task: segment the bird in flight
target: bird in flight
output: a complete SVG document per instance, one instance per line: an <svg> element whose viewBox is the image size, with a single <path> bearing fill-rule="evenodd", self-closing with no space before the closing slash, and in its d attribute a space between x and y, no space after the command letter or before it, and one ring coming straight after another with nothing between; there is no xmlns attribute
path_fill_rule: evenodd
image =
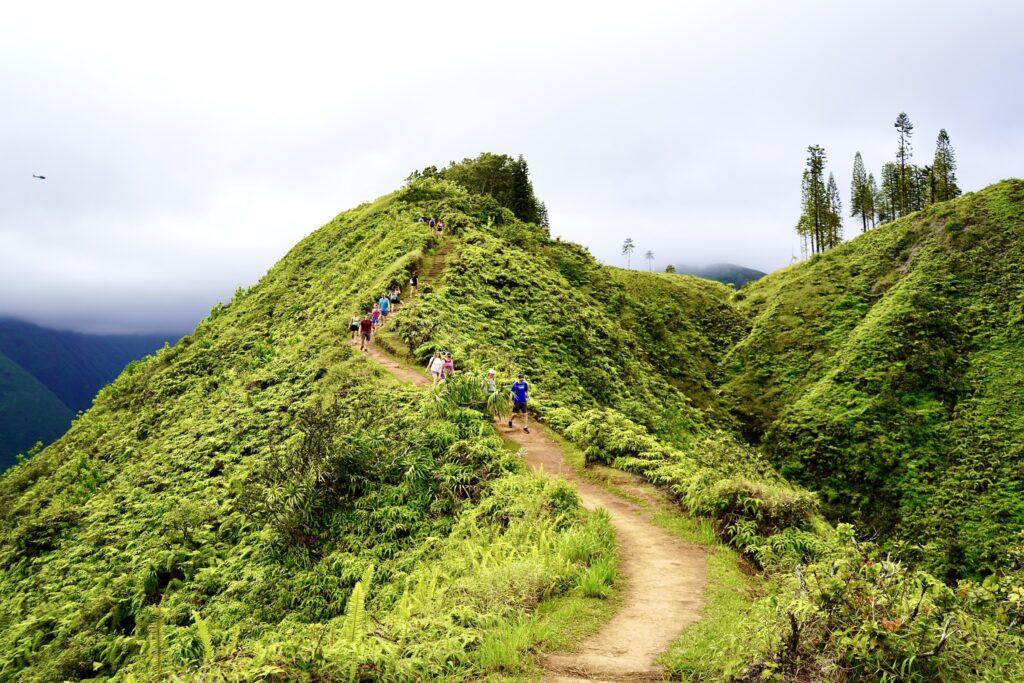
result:
<svg viewBox="0 0 1024 683"><path fill-rule="evenodd" d="M40 175L36 175L34 173L32 177L36 179L40 179L45 180L46 178L46 176Z"/></svg>

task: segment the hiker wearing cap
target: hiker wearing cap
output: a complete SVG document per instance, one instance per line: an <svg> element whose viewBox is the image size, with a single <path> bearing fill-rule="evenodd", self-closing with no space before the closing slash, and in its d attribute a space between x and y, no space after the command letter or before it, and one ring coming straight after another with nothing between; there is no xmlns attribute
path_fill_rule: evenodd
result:
<svg viewBox="0 0 1024 683"><path fill-rule="evenodd" d="M496 371L492 367L488 372L485 381L484 387L488 396L495 394L497 392L496 381Z"/></svg>
<svg viewBox="0 0 1024 683"><path fill-rule="evenodd" d="M524 432L529 433L528 421L527 404L529 389L523 373L518 374L518 381L511 386L510 392L510 396L513 402L512 414L509 419L508 426L513 428L513 421L517 413L521 413L523 417L523 426Z"/></svg>

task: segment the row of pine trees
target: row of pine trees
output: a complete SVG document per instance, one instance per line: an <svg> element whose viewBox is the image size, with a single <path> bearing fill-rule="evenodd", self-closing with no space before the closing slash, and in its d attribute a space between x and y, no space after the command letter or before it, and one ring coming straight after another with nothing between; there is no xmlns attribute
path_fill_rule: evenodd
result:
<svg viewBox="0 0 1024 683"><path fill-rule="evenodd" d="M881 172L880 188L873 174L866 171L860 151L855 154L851 184L850 217L860 217L863 233L881 223L891 221L935 203L955 198L961 194L955 175L956 166L954 152L946 129L940 129L932 165L917 166L913 163L911 139L914 127L906 113L901 112L894 125L899 136L895 161L884 163ZM842 204L838 187L832 172L825 181L826 152L820 145L810 145L808 149L807 164L802 177L802 209L796 228L804 255L821 253L839 244L843 238Z"/></svg>

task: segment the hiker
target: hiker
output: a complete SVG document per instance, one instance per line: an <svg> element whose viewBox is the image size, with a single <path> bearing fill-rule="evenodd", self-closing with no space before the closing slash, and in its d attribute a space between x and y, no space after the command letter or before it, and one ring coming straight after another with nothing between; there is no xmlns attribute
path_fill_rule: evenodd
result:
<svg viewBox="0 0 1024 683"><path fill-rule="evenodd" d="M443 221L439 220L436 225L437 235L440 239L442 237L443 233L444 226Z"/></svg>
<svg viewBox="0 0 1024 683"><path fill-rule="evenodd" d="M368 351L365 346L371 339L372 332L374 327L370 313L367 313L359 323L359 326L361 334L361 340L360 351Z"/></svg>
<svg viewBox="0 0 1024 683"><path fill-rule="evenodd" d="M417 223L426 223L426 219L424 216L420 216L417 221Z"/></svg>
<svg viewBox="0 0 1024 683"><path fill-rule="evenodd" d="M413 270L409 281L410 285L410 298L417 294L418 280L418 270Z"/></svg>
<svg viewBox="0 0 1024 683"><path fill-rule="evenodd" d="M490 396L497 393L496 376L496 371L492 367L488 372L484 383L484 387L487 395Z"/></svg>
<svg viewBox="0 0 1024 683"><path fill-rule="evenodd" d="M380 316L381 312L379 307L376 303L370 315L372 323L374 329L376 329L380 321Z"/></svg>
<svg viewBox="0 0 1024 683"><path fill-rule="evenodd" d="M427 365L428 369L431 373L433 381L432 384L437 385L440 381L442 371L444 363L440 351L435 351L433 357L429 360Z"/></svg>
<svg viewBox="0 0 1024 683"><path fill-rule="evenodd" d="M524 432L529 433L528 420L527 403L529 391L528 385L525 380L524 373L518 374L518 381L511 386L510 392L510 396L513 402L512 414L508 421L509 428L513 428L513 421L517 413L521 413L523 417L523 426Z"/></svg>
<svg viewBox="0 0 1024 683"><path fill-rule="evenodd" d="M454 365L451 352L447 352L443 361L442 368L442 378L445 379L452 377L454 374Z"/></svg>
<svg viewBox="0 0 1024 683"><path fill-rule="evenodd" d="M429 229L432 231L434 230L436 226L436 222L434 218L430 218L428 224Z"/></svg>
<svg viewBox="0 0 1024 683"><path fill-rule="evenodd" d="M401 289L396 283L393 287L390 293L390 301L392 309L396 309L397 306L402 303L400 297L401 293Z"/></svg>
<svg viewBox="0 0 1024 683"><path fill-rule="evenodd" d="M360 317L357 315L353 315L350 321L349 328L351 335L351 343L354 345L356 342L356 335L359 330L360 326Z"/></svg>
<svg viewBox="0 0 1024 683"><path fill-rule="evenodd" d="M387 322L386 321L390 311L390 300L387 294L385 292L380 298L378 302L378 306L381 312L381 325Z"/></svg>

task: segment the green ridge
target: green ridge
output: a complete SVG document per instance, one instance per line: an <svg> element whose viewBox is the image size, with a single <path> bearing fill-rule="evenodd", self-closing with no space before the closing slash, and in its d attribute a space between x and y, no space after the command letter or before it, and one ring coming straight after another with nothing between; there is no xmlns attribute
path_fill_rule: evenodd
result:
<svg viewBox="0 0 1024 683"><path fill-rule="evenodd" d="M671 671L698 680L831 680L840 669L848 680L1009 680L1022 672L1020 548L1011 534L1018 523L1017 418L999 408L1021 397L1015 355L1020 314L1021 181L1010 181L873 231L831 252L767 277L738 292L703 279L602 268L582 247L549 238L546 228L519 220L509 206L456 184L463 176L484 187L495 156L410 180L403 189L342 214L302 241L257 284L214 310L192 335L125 370L59 441L0 478L0 681L156 680L171 674L242 680L456 680L529 674L529 651L564 642L532 614L538 605L605 593L592 579L611 559L608 524L581 511L571 490L529 476L496 436L478 378L493 365L502 384L526 371L539 415L595 461L641 474L675 494L682 511L698 517L765 575L764 588L743 611L729 577L709 603L729 610L665 654ZM425 214L445 220L448 264L379 338L390 351L422 363L436 349L451 350L464 377L426 395L395 383L348 344L347 320L415 268L426 275L441 244L416 219ZM519 172L506 204L528 197ZM938 654L927 654L951 624L955 632ZM604 612L575 606L560 614ZM885 533L869 544L872 524Z"/></svg>

